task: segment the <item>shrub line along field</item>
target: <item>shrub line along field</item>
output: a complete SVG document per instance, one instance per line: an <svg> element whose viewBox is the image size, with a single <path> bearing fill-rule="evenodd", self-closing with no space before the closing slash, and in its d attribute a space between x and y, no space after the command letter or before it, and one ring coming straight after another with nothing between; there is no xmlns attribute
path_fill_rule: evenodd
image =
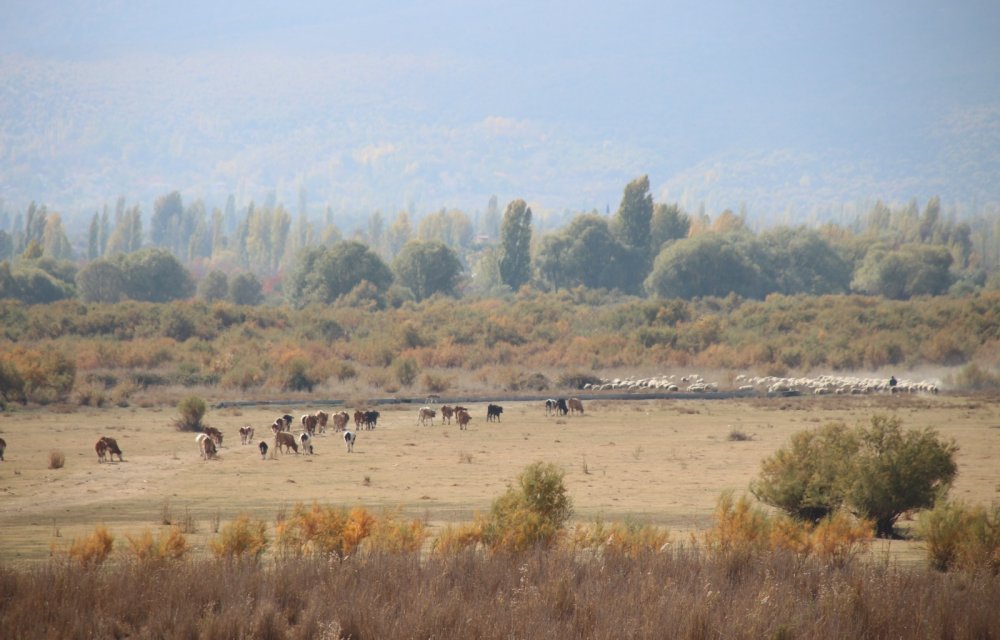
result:
<svg viewBox="0 0 1000 640"><path fill-rule="evenodd" d="M675 540L687 540L686 532L709 526L717 497L727 488L744 493L763 459L787 442L792 433L839 419L851 425L880 413L900 416L905 429L933 428L959 443L959 473L951 496L970 503L989 505L1000 492L1000 403L997 398L917 395L896 396L688 399L672 395L666 400L588 400L583 416L547 416L541 401L505 401L501 422L486 422L486 402L467 403L473 416L468 432L442 423L439 412L432 426L418 426L417 403L378 406L382 414L376 430L359 432L353 454L331 427L315 439L315 454L271 454L263 461L256 446L241 445L238 430L247 423L256 429L255 440L274 441L269 426L280 413L299 415L314 410L314 403L210 409L204 420L226 436L218 459L202 461L193 433L174 430L175 408L51 408L13 410L0 415L0 433L7 442L6 462L0 463L0 564L34 563L49 557L51 546L62 547L103 523L117 536L184 522L194 531L188 537L196 549L203 549L219 525L244 512L271 524L298 502L395 510L427 521L432 534L444 524L467 522L490 505L529 463L541 460L562 467L576 522L639 520L671 529ZM98 464L93 442L106 435L116 438L124 453L124 462ZM892 553L915 558L920 543L892 542ZM65 453L65 467L48 469L49 453L54 450ZM735 431L747 438L730 439Z"/></svg>

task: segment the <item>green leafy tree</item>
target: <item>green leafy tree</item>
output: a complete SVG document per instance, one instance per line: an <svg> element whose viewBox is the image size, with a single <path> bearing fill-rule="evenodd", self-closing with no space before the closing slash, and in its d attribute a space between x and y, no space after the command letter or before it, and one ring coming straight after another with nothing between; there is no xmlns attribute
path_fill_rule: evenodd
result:
<svg viewBox="0 0 1000 640"><path fill-rule="evenodd" d="M819 430L794 434L791 442L763 462L760 475L751 485L751 490L758 499L796 517L817 520L831 513L842 505L861 517L875 522L877 536L893 537L895 523L901 515L910 511L932 507L936 499L945 495L957 472L955 442L941 440L933 429L902 431L900 418L874 414L869 424L849 429L838 423L827 425Z"/></svg>
<svg viewBox="0 0 1000 640"><path fill-rule="evenodd" d="M115 260L125 276L125 294L134 301L163 302L191 297L195 291L195 284L190 274L173 254L165 249L155 248L147 248L128 254L116 256Z"/></svg>
<svg viewBox="0 0 1000 640"><path fill-rule="evenodd" d="M527 206L524 200L518 199L509 203L503 218L501 230L501 251L499 263L500 273L503 283L511 287L515 291L531 280L531 225L532 211Z"/></svg>
<svg viewBox="0 0 1000 640"><path fill-rule="evenodd" d="M234 276L229 285L228 294L229 300L235 304L252 306L260 304L263 299L263 294L262 285L257 276L251 273L239 273Z"/></svg>
<svg viewBox="0 0 1000 640"><path fill-rule="evenodd" d="M767 293L774 291L788 295L802 294L815 295L840 294L848 292L851 278L851 265L818 232L803 228L779 228L761 235L763 271L768 276Z"/></svg>
<svg viewBox="0 0 1000 640"><path fill-rule="evenodd" d="M454 251L439 241L411 241L405 245L393 264L393 270L400 284L410 289L418 302L438 293L453 295L462 271L462 265Z"/></svg>
<svg viewBox="0 0 1000 640"><path fill-rule="evenodd" d="M124 274L119 265L109 260L98 259L89 263L80 270L76 277L76 282L78 295L84 302L103 303L114 303L119 301L124 297L126 284Z"/></svg>
<svg viewBox="0 0 1000 640"><path fill-rule="evenodd" d="M758 478L751 483L751 491L758 500L782 510L793 517L817 522L833 513L844 502L844 487L841 478L844 464L855 454L859 446L856 434L843 423L836 422L825 425L818 429L798 432L793 434L788 445L781 448L762 462Z"/></svg>
<svg viewBox="0 0 1000 640"><path fill-rule="evenodd" d="M217 270L213 270L204 276L198 283L197 292L199 298L208 302L225 299L228 295L229 291L229 285L228 278L224 272Z"/></svg>
<svg viewBox="0 0 1000 640"><path fill-rule="evenodd" d="M645 288L651 294L666 298L677 297L686 299L708 296L724 297L732 292L745 297L762 297L765 293L758 265L748 258L745 246L741 246L733 236L725 236L714 233L704 233L695 237L677 241L667 245L656 258L651 272L645 282Z"/></svg>
<svg viewBox="0 0 1000 640"><path fill-rule="evenodd" d="M942 441L933 429L902 431L900 418L877 415L872 418L870 428L859 431L860 449L848 463L850 472L845 493L846 500L857 514L875 522L877 535L881 537L893 537L895 523L901 515L910 511L933 507L936 497L944 495L957 473L955 457L959 447L952 441Z"/></svg>
<svg viewBox="0 0 1000 640"><path fill-rule="evenodd" d="M545 236L540 244L537 261L540 276L554 288L571 288L582 285L591 288L616 289L631 293L636 292L642 280L633 278L637 270L642 270L635 264L643 259L634 251L625 246L612 233L606 219L596 214L585 214L576 217L562 232Z"/></svg>
<svg viewBox="0 0 1000 640"><path fill-rule="evenodd" d="M343 241L331 246L304 250L298 262L286 281L285 292L290 303L298 308L314 303L329 304L346 295L364 282L374 287L376 292L384 293L392 283L393 277L391 270L376 254L363 244L355 241Z"/></svg>
<svg viewBox="0 0 1000 640"><path fill-rule="evenodd" d="M894 250L879 245L869 250L854 276L851 286L854 290L874 295L880 295L890 299L905 300L917 295L939 295L947 292L953 281L950 270L954 259L946 247L909 244Z"/></svg>

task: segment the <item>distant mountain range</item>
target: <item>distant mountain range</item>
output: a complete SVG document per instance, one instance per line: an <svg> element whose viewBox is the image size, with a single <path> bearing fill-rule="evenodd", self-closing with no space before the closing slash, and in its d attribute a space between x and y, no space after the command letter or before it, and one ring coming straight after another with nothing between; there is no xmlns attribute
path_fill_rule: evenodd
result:
<svg viewBox="0 0 1000 640"><path fill-rule="evenodd" d="M87 216L121 196L150 212L154 198L176 189L186 198L221 207L230 193L238 203L276 201L296 213L303 202L311 216L330 208L344 219L379 210L390 216L404 208L418 214L452 207L472 212L484 209L491 194L501 199L525 198L539 213L617 209L624 185L637 175L649 174L656 201L678 202L689 211L745 210L755 224L850 218L880 199L894 203L940 196L946 212L1000 211L1000 107L968 107L895 139L891 143L801 137L768 144L767 135L738 137L732 145L704 134L686 137L684 123L626 122L587 117L585 108L570 110L564 118L552 103L521 111L492 83L478 78L479 68L444 58L397 55L283 56L228 52L187 57L149 54L107 59L52 61L9 54L0 58L0 206L15 212L34 200L69 217ZM709 126L692 113L692 128Z"/></svg>

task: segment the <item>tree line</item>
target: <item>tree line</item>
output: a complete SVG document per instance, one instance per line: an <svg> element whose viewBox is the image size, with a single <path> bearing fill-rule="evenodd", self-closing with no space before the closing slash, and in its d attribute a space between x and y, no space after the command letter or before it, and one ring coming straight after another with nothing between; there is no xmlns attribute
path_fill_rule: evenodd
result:
<svg viewBox="0 0 1000 640"><path fill-rule="evenodd" d="M232 196L224 208L208 214L200 200L186 206L176 190L157 199L146 231L140 208L119 199L112 213L107 207L92 217L84 251L74 251L59 214L32 203L24 214L0 216L0 297L38 303L76 297L88 302L113 302L124 299L156 302L198 296L207 300L227 299L242 305L284 300L294 306L332 302L346 295L383 306L409 299L419 301L434 295L502 296L528 285L539 290L603 289L637 296L690 299L709 296L761 299L773 293L818 295L858 293L896 299L1000 288L998 237L1000 222L962 221L942 214L940 200L932 197L921 211L915 202L894 209L880 202L852 225L779 227L755 232L744 215L725 210L713 219L704 213L690 214L675 204L654 202L646 175L626 184L618 210L607 216L595 211L573 215L565 226L539 234L534 230L532 210L522 198L509 202L502 214L495 197L476 222L459 210L443 210L425 216L415 228L407 211L387 225L378 211L369 216L367 228L345 238L327 209L321 221L308 220L302 210L295 219L280 205L257 207L252 203L239 215Z"/></svg>

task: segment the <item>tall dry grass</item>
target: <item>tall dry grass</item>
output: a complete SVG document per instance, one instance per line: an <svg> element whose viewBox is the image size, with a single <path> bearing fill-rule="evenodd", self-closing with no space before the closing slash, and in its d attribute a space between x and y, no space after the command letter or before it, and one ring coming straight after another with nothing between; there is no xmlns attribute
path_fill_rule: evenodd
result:
<svg viewBox="0 0 1000 640"><path fill-rule="evenodd" d="M582 556L558 549L491 554L467 550L448 554L376 553L355 555L348 559L289 558L273 563L210 560L184 561L152 567L131 562L109 563L95 570L62 560L26 570L0 566L0 627L7 638L79 637L320 638L528 638L544 633L548 638L778 638L917 637L990 638L1000 629L1000 578L987 572L948 574L890 564L854 563L838 566L784 552L763 553L734 568L732 560L680 545L657 552Z"/></svg>

